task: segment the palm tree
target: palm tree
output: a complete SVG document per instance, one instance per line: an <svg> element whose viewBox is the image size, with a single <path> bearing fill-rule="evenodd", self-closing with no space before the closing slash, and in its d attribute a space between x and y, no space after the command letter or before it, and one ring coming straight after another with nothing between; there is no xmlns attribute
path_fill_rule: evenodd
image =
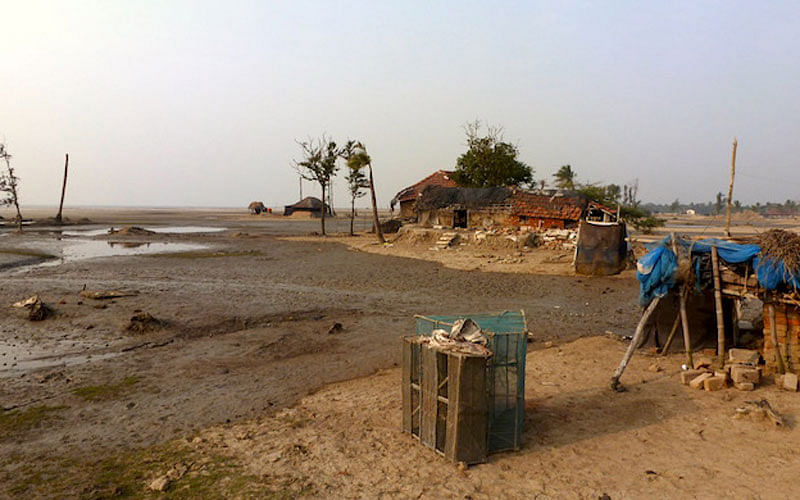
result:
<svg viewBox="0 0 800 500"><path fill-rule="evenodd" d="M573 171L570 165L564 165L552 176L556 179L555 182L556 186L561 189L573 190L575 186L574 180L576 175L574 169Z"/></svg>

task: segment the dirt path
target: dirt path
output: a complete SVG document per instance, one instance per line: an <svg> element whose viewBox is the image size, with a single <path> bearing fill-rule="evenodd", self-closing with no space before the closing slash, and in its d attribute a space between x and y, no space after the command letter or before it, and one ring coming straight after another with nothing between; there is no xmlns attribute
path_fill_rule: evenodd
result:
<svg viewBox="0 0 800 500"><path fill-rule="evenodd" d="M629 331L637 313L635 284L626 280L527 275L447 269L434 262L359 252L332 241L284 241L273 236L267 224L260 221L213 234L152 236L152 241L190 242L205 245L208 249L171 255L116 257L71 262L59 266L3 271L0 304L7 305L36 293L55 308L55 318L30 323L17 309L0 307L0 345L6 354L0 362L0 402L4 408L16 408L0 417L0 456L13 458L1 464L6 478L16 477L24 467L108 457L157 445L168 440L195 434L205 427L269 415L329 383L350 379L397 365L398 338L413 331L413 315L524 309L538 345L545 341L565 342L582 336ZM144 334L125 330L126 323L140 310L164 321L164 327ZM82 288L137 290L136 296L97 302L77 295ZM53 237L32 234L14 238L13 246ZM335 321L344 325L341 334L327 334ZM30 371L31 362L43 367Z"/></svg>

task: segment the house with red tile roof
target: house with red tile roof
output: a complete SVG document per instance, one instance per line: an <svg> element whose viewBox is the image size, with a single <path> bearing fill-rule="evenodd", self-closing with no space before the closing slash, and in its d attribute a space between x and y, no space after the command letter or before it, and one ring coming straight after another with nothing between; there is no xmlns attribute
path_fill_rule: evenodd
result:
<svg viewBox="0 0 800 500"><path fill-rule="evenodd" d="M399 217L404 218L411 218L416 217L415 207L418 199L426 187L434 186L454 188L458 186L452 178L453 172L444 170L438 170L413 185L402 190L392 199L391 204L392 211L398 203L400 210Z"/></svg>
<svg viewBox="0 0 800 500"><path fill-rule="evenodd" d="M527 191L514 187L470 188L427 186L416 199L414 208L419 222L424 225L438 225L457 228L501 226L510 227L525 227L529 229L563 229L576 228L583 218L591 221L610 222L616 221L616 215L614 211L578 193L567 191Z"/></svg>

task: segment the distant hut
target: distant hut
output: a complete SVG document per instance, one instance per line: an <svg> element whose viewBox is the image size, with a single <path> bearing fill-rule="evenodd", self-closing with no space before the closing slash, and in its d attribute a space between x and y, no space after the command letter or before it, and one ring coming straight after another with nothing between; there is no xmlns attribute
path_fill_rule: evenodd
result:
<svg viewBox="0 0 800 500"><path fill-rule="evenodd" d="M427 186L451 187L453 188L457 186L454 180L452 179L453 171L438 170L415 184L404 189L397 193L391 201L392 211L398 203L400 208L399 215L400 218L413 218L417 215L415 208L418 200Z"/></svg>
<svg viewBox="0 0 800 500"><path fill-rule="evenodd" d="M313 197L307 197L294 204L285 206L283 216L294 216L321 217L323 208L326 210L326 216L331 214L330 208L317 198Z"/></svg>

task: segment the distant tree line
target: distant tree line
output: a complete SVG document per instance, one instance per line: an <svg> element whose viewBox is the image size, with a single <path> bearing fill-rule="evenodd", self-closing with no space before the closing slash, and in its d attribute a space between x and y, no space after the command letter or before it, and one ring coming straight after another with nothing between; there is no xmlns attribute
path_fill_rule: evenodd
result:
<svg viewBox="0 0 800 500"><path fill-rule="evenodd" d="M724 213L726 208L727 198L723 193L717 192L714 201L682 203L678 198L668 204L648 203L641 205L654 213L684 213L692 209L697 215L718 215ZM794 200L788 199L784 202L758 202L748 205L743 204L738 200L732 200L732 213L753 212L764 216L775 215L784 215L789 216L800 215L800 205Z"/></svg>

